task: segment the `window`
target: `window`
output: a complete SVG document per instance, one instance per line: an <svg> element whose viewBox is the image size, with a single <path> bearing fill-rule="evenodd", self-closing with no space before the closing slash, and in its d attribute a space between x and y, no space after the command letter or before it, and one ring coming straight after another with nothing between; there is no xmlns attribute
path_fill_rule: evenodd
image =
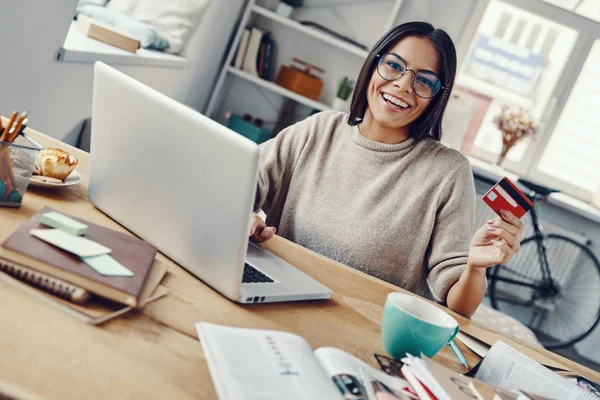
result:
<svg viewBox="0 0 600 400"><path fill-rule="evenodd" d="M529 111L541 127L535 137L520 141L507 155L504 167L520 175L554 187L581 199L588 200L597 189L595 183L600 181L600 123L595 120L600 107L600 44L600 23L562 8L579 9L586 1L557 0L552 3L563 3L560 8L546 0L490 0L474 34L456 80L456 92L472 100L477 106L468 128L462 148L463 152L491 163L495 163L502 149L501 135L493 121L504 105L521 107ZM573 174L578 174L578 179L573 180ZM600 0L589 0L595 2L600 6Z"/></svg>
<svg viewBox="0 0 600 400"><path fill-rule="evenodd" d="M551 177L555 177L585 191L600 192L600 119L598 114L600 110L600 39L596 39L563 110L547 145L544 150L538 166L539 171Z"/></svg>
<svg viewBox="0 0 600 400"><path fill-rule="evenodd" d="M600 0L543 0L549 3L563 8L576 13L583 16L600 22Z"/></svg>

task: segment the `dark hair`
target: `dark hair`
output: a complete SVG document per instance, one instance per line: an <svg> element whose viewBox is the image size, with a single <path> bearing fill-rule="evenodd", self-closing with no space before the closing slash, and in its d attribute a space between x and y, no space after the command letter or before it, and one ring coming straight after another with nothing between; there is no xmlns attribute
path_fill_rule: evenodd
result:
<svg viewBox="0 0 600 400"><path fill-rule="evenodd" d="M410 36L420 37L429 39L439 55L438 75L444 87L433 99L425 111L412 123L410 132L411 136L419 140L429 135L440 141L442 134L442 119L454 82L456 71L456 51L452 40L444 30L434 28L431 24L423 22L410 22L399 25L388 32L376 43L363 63L352 99L348 124L357 125L362 121L368 105L367 100L368 87L378 61L378 56L386 53L401 40Z"/></svg>

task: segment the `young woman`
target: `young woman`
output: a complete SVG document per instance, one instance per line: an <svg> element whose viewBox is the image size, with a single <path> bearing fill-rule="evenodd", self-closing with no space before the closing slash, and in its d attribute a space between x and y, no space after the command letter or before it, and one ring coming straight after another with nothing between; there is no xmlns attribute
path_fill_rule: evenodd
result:
<svg viewBox="0 0 600 400"><path fill-rule="evenodd" d="M275 138L262 145L259 178L255 209L263 209L267 215L266 224L255 214L252 218L250 237L257 242L268 240L277 231L284 237L314 251L426 297L435 299L463 315L472 316L486 292L485 268L505 261L518 251L522 227L520 220L508 212L488 222L472 236L475 196L473 177L468 160L458 152L441 144L443 114L453 87L456 70L456 54L451 38L443 31L421 21L396 26L377 42L363 64L352 100L350 115L333 111L321 112L285 129Z"/></svg>

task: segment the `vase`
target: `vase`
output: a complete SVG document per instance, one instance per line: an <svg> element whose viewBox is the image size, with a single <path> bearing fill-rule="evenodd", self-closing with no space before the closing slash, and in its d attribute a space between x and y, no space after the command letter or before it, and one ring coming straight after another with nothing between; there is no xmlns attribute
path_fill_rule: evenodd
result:
<svg viewBox="0 0 600 400"><path fill-rule="evenodd" d="M502 150L496 162L496 165L501 166L504 161L507 154L511 147L503 146Z"/></svg>
<svg viewBox="0 0 600 400"><path fill-rule="evenodd" d="M332 102L332 108L335 110L344 112L348 112L349 108L347 100L342 99L338 97L334 97L334 98Z"/></svg>
<svg viewBox="0 0 600 400"><path fill-rule="evenodd" d="M280 1L278 4L275 12L279 15L280 15L286 18L290 18L294 9L293 7L287 4Z"/></svg>
<svg viewBox="0 0 600 400"><path fill-rule="evenodd" d="M510 150L518 141L518 139L508 139L510 140L503 140L502 150L497 160L496 165L501 166L505 159L507 154ZM505 135L504 139L507 137Z"/></svg>

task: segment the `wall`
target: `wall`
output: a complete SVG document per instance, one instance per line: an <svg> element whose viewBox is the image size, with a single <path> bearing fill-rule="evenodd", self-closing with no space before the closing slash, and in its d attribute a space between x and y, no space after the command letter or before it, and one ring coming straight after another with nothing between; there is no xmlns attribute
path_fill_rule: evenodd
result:
<svg viewBox="0 0 600 400"><path fill-rule="evenodd" d="M283 64L288 65L293 56L312 63L326 70L322 77L325 86L318 101L331 105L339 81L345 75L355 79L363 62L361 58L285 27L271 22L264 18L251 18L250 24L254 23L271 32L277 43L275 71ZM334 2L327 0L305 0L305 6L294 11L292 18L298 20L309 20L324 24L330 29L354 39L370 48L380 38L395 0L380 1L373 3L343 0ZM267 128L272 128L282 105L282 97L232 76L228 76L221 101L221 106L214 117L222 123L226 112L241 113L249 113L264 120ZM469 19L475 0L454 0L450 11L445 7L440 7L442 0L404 0L400 8L396 24L410 21L421 20L429 22L435 26L445 28L456 43L458 42ZM310 109L300 105L296 111L296 120L302 119L310 113ZM261 0L260 4L268 8L274 8L277 2L273 0ZM453 129L448 129L449 135Z"/></svg>
<svg viewBox="0 0 600 400"><path fill-rule="evenodd" d="M0 66L0 109L4 116L14 109L30 111L30 125L51 136L62 139L83 119L91 115L93 64L55 62L54 58L66 35L77 0L65 0L56 2L29 0L1 0L0 5L0 34L3 49ZM198 109L202 109L210 91L221 59L244 0L231 0L225 1L213 0L206 11L199 29L205 38L190 55L190 66L184 69L132 66L114 66L120 70L171 97Z"/></svg>
<svg viewBox="0 0 600 400"><path fill-rule="evenodd" d="M434 27L446 30L457 46L459 40L468 21L476 1L474 0L455 0L451 1L437 0L404 0L397 20L397 24L413 21L423 21L431 23Z"/></svg>

